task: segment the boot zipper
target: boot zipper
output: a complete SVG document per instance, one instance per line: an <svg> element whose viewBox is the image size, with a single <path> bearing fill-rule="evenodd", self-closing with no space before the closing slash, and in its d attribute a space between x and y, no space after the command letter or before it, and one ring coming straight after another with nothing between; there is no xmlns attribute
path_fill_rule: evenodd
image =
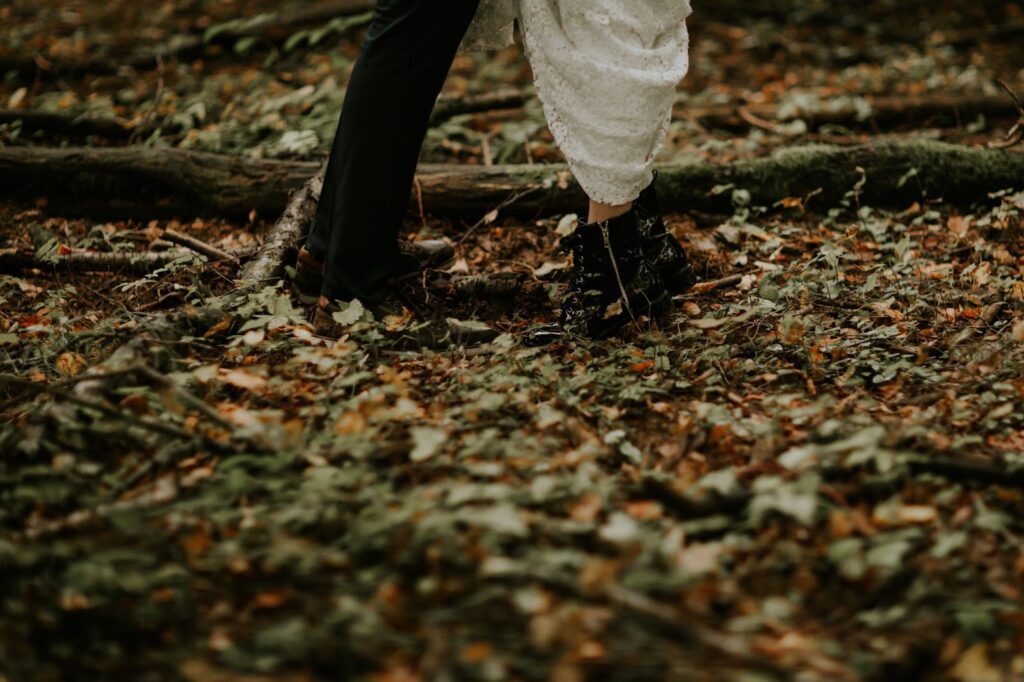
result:
<svg viewBox="0 0 1024 682"><path fill-rule="evenodd" d="M631 310L625 287L622 281L617 262L611 245L607 221L599 224L603 238L604 244L608 253L620 292L623 306L633 321L637 320Z"/></svg>

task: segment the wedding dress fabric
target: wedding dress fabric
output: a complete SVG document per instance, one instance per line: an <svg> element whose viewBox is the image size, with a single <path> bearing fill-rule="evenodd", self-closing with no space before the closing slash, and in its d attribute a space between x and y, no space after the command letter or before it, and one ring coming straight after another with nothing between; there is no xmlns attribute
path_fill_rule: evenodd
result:
<svg viewBox="0 0 1024 682"><path fill-rule="evenodd" d="M686 19L691 11L689 0L483 0L464 44L467 49L498 49L511 43L514 23L519 21L524 47L534 73L536 88L550 129L579 183L593 200L615 205L631 202L652 181L651 164L667 135L677 85L687 73L689 63Z"/></svg>

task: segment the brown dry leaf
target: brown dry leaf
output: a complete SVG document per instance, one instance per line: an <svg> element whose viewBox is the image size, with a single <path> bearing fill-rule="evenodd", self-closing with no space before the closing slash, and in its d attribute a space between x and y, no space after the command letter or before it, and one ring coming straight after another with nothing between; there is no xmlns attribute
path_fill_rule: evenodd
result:
<svg viewBox="0 0 1024 682"><path fill-rule="evenodd" d="M962 237L966 235L970 227L972 219L970 216L966 217L958 216L951 216L946 223L951 232L959 237Z"/></svg>
<svg viewBox="0 0 1024 682"><path fill-rule="evenodd" d="M590 492L585 494L570 508L569 513L570 517L575 521L583 523L593 523L603 508L603 504L600 496L595 493Z"/></svg>
<svg viewBox="0 0 1024 682"><path fill-rule="evenodd" d="M21 87L14 91L8 100L7 109L18 109L24 101L28 93L28 87Z"/></svg>
<svg viewBox="0 0 1024 682"><path fill-rule="evenodd" d="M623 308L621 299L616 299L613 303L608 306L604 312L603 319L610 319L618 316L622 314Z"/></svg>
<svg viewBox="0 0 1024 682"><path fill-rule="evenodd" d="M151 414L150 403L146 396L141 394L133 394L126 397L119 402L119 406L138 416L142 416Z"/></svg>
<svg viewBox="0 0 1024 682"><path fill-rule="evenodd" d="M597 661L605 658L607 651L606 646L601 642L594 640L588 640L580 644L577 649L576 654L579 660L588 661Z"/></svg>
<svg viewBox="0 0 1024 682"><path fill-rule="evenodd" d="M626 504L626 511L629 515L638 520L653 520L660 519L663 515L663 510L661 504L655 501L649 500L638 500Z"/></svg>
<svg viewBox="0 0 1024 682"><path fill-rule="evenodd" d="M232 324L232 317L226 317L208 329L204 335L204 338L211 338L216 336L229 330Z"/></svg>
<svg viewBox="0 0 1024 682"><path fill-rule="evenodd" d="M218 377L220 381L244 390L257 391L261 390L267 386L267 378L242 369L220 369L218 372Z"/></svg>
<svg viewBox="0 0 1024 682"><path fill-rule="evenodd" d="M492 657L494 653L494 649L491 644L484 642L480 642L469 645L460 651L460 659L464 662L473 664L482 662Z"/></svg>
<svg viewBox="0 0 1024 682"><path fill-rule="evenodd" d="M187 682L309 682L313 679L307 672L280 672L270 675L240 673L234 670L218 667L204 659L191 659L183 662L178 668L179 675ZM227 644L227 648L232 645L230 638L225 632L222 639L217 640L218 644ZM211 634L211 648L216 651L221 649L214 645L214 638Z"/></svg>
<svg viewBox="0 0 1024 682"><path fill-rule="evenodd" d="M91 602L86 596L78 593L66 592L60 596L60 606L63 610L72 611L84 610L91 607Z"/></svg>
<svg viewBox="0 0 1024 682"><path fill-rule="evenodd" d="M871 520L878 526L897 526L933 523L938 517L938 513L935 507L924 505L902 505L894 509L886 509L881 506L876 508Z"/></svg>
<svg viewBox="0 0 1024 682"><path fill-rule="evenodd" d="M76 376L84 370L87 364L83 356L72 352L64 352L56 360L55 364L58 371L62 376L71 377Z"/></svg>
<svg viewBox="0 0 1024 682"><path fill-rule="evenodd" d="M641 362L631 365L630 368L631 371L637 373L642 373L654 367L656 363L652 359L647 361Z"/></svg>
<svg viewBox="0 0 1024 682"><path fill-rule="evenodd" d="M675 554L675 566L684 572L696 575L712 572L716 570L724 549L721 543L711 542L689 545Z"/></svg>
<svg viewBox="0 0 1024 682"><path fill-rule="evenodd" d="M253 601L254 606L259 609L264 609L269 610L279 608L288 601L288 597L283 591L277 590L268 590L258 593Z"/></svg>
<svg viewBox="0 0 1024 682"><path fill-rule="evenodd" d="M397 664L384 671L371 675L369 679L373 682L419 682L422 678L414 671L404 664Z"/></svg>
<svg viewBox="0 0 1024 682"><path fill-rule="evenodd" d="M1003 677L999 671L989 660L987 644L979 643L969 648L961 655L956 664L949 672L950 678L962 682L1003 682Z"/></svg>
<svg viewBox="0 0 1024 682"><path fill-rule="evenodd" d="M213 545L213 541L208 533L201 530L181 538L180 543L190 557L197 557L206 553Z"/></svg>
<svg viewBox="0 0 1024 682"><path fill-rule="evenodd" d="M364 431L367 425L365 417L360 412L346 412L339 416L336 425L336 432L342 435L358 433Z"/></svg>

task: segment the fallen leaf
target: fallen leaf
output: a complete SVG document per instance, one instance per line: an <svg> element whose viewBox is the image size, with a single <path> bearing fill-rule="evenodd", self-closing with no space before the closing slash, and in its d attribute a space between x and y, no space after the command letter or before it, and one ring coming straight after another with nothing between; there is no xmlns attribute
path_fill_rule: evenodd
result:
<svg viewBox="0 0 1024 682"><path fill-rule="evenodd" d="M430 427L416 427L410 430L410 435L414 446L410 454L411 461L416 462L423 462L435 456L442 446L448 439L447 433L441 429Z"/></svg>
<svg viewBox="0 0 1024 682"><path fill-rule="evenodd" d="M218 374L219 380L230 385L246 390L254 391L258 391L266 387L267 383L266 378L241 369L219 369Z"/></svg>
<svg viewBox="0 0 1024 682"><path fill-rule="evenodd" d="M77 353L69 352L65 352L58 356L55 363L57 369L60 374L67 377L71 377L76 376L84 370L87 364L85 358Z"/></svg>

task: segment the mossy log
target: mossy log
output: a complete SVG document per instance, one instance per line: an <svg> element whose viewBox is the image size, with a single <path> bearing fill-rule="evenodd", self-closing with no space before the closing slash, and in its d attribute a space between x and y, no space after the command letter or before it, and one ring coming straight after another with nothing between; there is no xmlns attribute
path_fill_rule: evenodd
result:
<svg viewBox="0 0 1024 682"><path fill-rule="evenodd" d="M283 210L290 195L317 172L318 163L268 161L225 155L140 147L110 148L56 148L11 147L0 150L0 195L13 199L46 199L55 210L100 217L127 217L173 215L188 216L244 216L253 211L264 217L278 216Z"/></svg>
<svg viewBox="0 0 1024 682"><path fill-rule="evenodd" d="M1024 189L1024 155L1009 151L977 149L929 141L886 141L847 147L814 145L783 149L767 157L724 164L697 162L672 164L660 167L659 193L666 211L731 212L731 192L712 191L725 185L748 191L753 205L772 206L784 198L813 196L807 207L813 210L834 206L865 176L859 200L870 205L900 207L924 199L966 205L987 200L990 193L1004 189ZM34 201L45 198L53 212L97 217L216 216L277 215L285 208L289 196L315 174L318 163L259 160L171 149L0 148L0 198ZM435 215L480 216L505 203L505 212L529 216L575 212L585 205L585 196L565 165L523 166L422 165L416 188L427 211Z"/></svg>

